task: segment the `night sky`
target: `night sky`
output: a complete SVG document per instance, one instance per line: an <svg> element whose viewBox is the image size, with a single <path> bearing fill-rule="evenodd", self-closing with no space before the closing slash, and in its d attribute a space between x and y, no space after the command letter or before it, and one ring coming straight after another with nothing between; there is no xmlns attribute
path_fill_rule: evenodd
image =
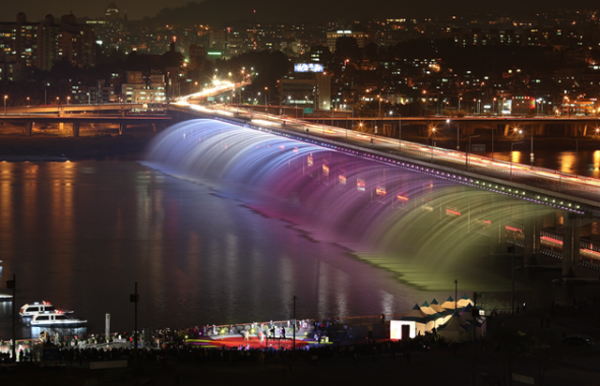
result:
<svg viewBox="0 0 600 386"><path fill-rule="evenodd" d="M560 0L510 0L498 1L483 0L479 1L469 0L464 1L446 0L393 1L389 0L306 0L298 1L266 0L206 0L214 3L216 8L222 8L224 13L228 13L231 20L252 18L252 13L248 14L249 7L257 10L257 21L308 21L339 20L343 18L361 18L370 17L387 18L416 17L457 14L480 11L497 13L517 11L542 11L564 8L567 4L572 9L599 9L598 2L591 0L571 0L567 2ZM100 17L110 1L52 0L27 0L23 2L2 0L2 21L11 21L15 19L17 12L26 12L28 21L39 21L47 14L51 13L56 17L72 12L78 17ZM115 2L121 11L126 11L130 20L139 19L145 16L152 16L165 7L183 6L191 0L120 0Z"/></svg>

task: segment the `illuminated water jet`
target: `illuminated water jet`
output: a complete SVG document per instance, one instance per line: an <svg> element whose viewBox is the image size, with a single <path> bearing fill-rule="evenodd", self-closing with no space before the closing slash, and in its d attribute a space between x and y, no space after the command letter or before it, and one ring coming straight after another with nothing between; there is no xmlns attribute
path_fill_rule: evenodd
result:
<svg viewBox="0 0 600 386"><path fill-rule="evenodd" d="M551 213L544 207L402 169L273 135L213 120L192 120L173 126L155 140L147 153L146 164L172 175L212 185L219 191L242 201L259 212L295 223L316 239L340 243L359 253L359 258L397 273L400 279L427 289L449 289L454 276L460 275L467 288L485 288L497 290L506 286L506 279L479 270L474 274L476 259L489 251L489 233L501 223L522 223L525 218Z"/></svg>

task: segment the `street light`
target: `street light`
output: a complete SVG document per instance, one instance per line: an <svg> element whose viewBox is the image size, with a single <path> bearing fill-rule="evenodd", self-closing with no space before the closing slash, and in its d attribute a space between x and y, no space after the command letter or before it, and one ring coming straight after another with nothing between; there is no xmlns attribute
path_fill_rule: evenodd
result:
<svg viewBox="0 0 600 386"><path fill-rule="evenodd" d="M267 97L268 87L265 87L265 95L264 93L265 101L265 111L267 111L267 107L266 109L267 103Z"/></svg>
<svg viewBox="0 0 600 386"><path fill-rule="evenodd" d="M531 143L530 150L530 163L532 167L533 165L534 160L533 143L533 134L534 133L530 132L530 145ZM521 128L519 131L519 134L524 134L525 132Z"/></svg>
<svg viewBox="0 0 600 386"><path fill-rule="evenodd" d="M455 300L454 298L455 304L455 315L457 311L457 298L458 298L457 294L457 290L458 280L456 279L454 280L455 288Z"/></svg>
<svg viewBox="0 0 600 386"><path fill-rule="evenodd" d="M399 151L402 151L401 132L401 128L402 124L401 119L401 113L398 113L399 121ZM394 112L392 111L390 111L390 116L393 116Z"/></svg>
<svg viewBox="0 0 600 386"><path fill-rule="evenodd" d="M431 136L432 140L431 153L431 163L433 163L434 149L435 145L435 141L434 141L436 129L437 128L433 127L431 129L432 134Z"/></svg>
<svg viewBox="0 0 600 386"><path fill-rule="evenodd" d="M456 149L459 150L460 150L460 129L458 123L456 123L457 135L457 140ZM451 125L451 123L450 119L447 119L446 122L447 124Z"/></svg>
<svg viewBox="0 0 600 386"><path fill-rule="evenodd" d="M295 353L296 345L296 305L297 297L295 296L293 296L293 350Z"/></svg>
<svg viewBox="0 0 600 386"><path fill-rule="evenodd" d="M71 96L67 96L67 105L69 105L70 97Z"/></svg>
<svg viewBox="0 0 600 386"><path fill-rule="evenodd" d="M6 103L8 96L9 95L5 95L4 98L4 115L6 115Z"/></svg>

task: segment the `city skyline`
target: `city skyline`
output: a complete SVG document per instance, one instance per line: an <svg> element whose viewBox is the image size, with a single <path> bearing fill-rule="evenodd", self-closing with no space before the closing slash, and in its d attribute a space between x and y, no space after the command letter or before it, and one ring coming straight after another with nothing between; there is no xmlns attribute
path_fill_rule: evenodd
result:
<svg viewBox="0 0 600 386"><path fill-rule="evenodd" d="M458 4L436 0L425 0L417 4L410 2L390 4L383 0L369 3L368 8L363 1L353 0L344 1L338 0L325 2L307 1L296 3L282 4L274 0L260 0L249 3L241 0L231 0L226 2L211 0L197 1L213 13L219 14L222 19L238 20L256 18L257 21L271 22L279 20L283 22L297 22L348 19L449 16L455 14L478 13L544 12L564 8L564 3L557 0L540 1L536 0L524 3L514 0L509 0L500 4L489 1L463 1ZM26 4L18 3L4 4L5 19L11 20L13 15L24 11L29 21L40 21L48 14L56 16L72 13L78 17L88 17L93 18L102 17L110 1L90 3L73 0L31 0ZM121 0L115 2L122 16L127 13L129 20L137 20L146 17L153 17L164 8L182 7L191 2L187 0ZM598 8L597 3L590 0L576 0L569 3L569 10L581 9L592 10Z"/></svg>

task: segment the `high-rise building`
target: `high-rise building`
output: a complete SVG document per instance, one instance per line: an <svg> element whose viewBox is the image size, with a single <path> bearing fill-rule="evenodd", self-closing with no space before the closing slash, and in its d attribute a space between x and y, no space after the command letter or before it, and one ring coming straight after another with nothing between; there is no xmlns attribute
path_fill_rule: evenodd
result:
<svg viewBox="0 0 600 386"><path fill-rule="evenodd" d="M22 12L17 15L17 22L4 22L0 23L0 60L6 62L6 57L10 56L9 62L17 63L21 66L25 66L29 67L37 65L38 55L38 48L37 23L30 23L26 21L26 15Z"/></svg>
<svg viewBox="0 0 600 386"><path fill-rule="evenodd" d="M72 14L62 16L60 23L56 24L52 15L47 15L45 19L38 27L38 45L39 53L37 62L37 66L44 70L50 70L56 61L62 60L66 60L73 65L78 67L93 66L95 63L95 46L93 29L89 26L84 24L78 24L75 16Z"/></svg>

